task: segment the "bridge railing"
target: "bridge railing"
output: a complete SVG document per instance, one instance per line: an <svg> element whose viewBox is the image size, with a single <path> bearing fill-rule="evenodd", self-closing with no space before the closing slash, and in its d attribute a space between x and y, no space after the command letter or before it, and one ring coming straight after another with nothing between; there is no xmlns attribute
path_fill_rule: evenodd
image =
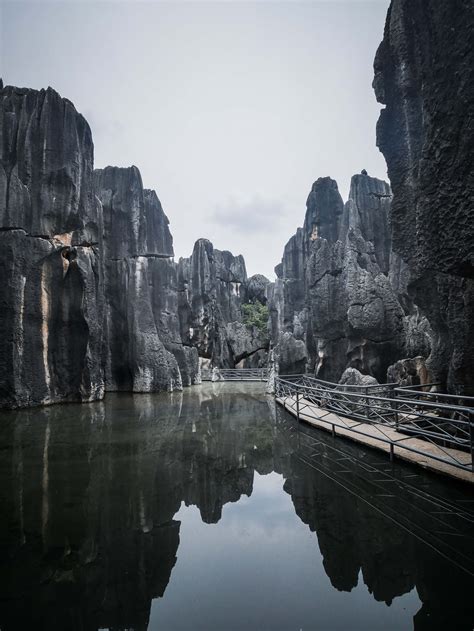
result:
<svg viewBox="0 0 474 631"><path fill-rule="evenodd" d="M232 369L220 368L215 368L210 370L202 371L201 377L203 381L266 381L268 378L268 368L236 368Z"/></svg>
<svg viewBox="0 0 474 631"><path fill-rule="evenodd" d="M395 395L402 398L420 401L424 401L450 405L454 405L474 408L474 397L462 395L447 394L430 390L426 392L425 388L430 388L441 385L438 383L431 384L427 384L412 386L395 387Z"/></svg>
<svg viewBox="0 0 474 631"><path fill-rule="evenodd" d="M372 437L389 444L392 457L394 445L464 469L472 470L474 463L474 406L458 405L458 399L443 401L422 398L411 394L405 395L405 390L388 383L371 386L351 386L329 383L304 375L275 377L275 396L295 411L298 418L305 412L319 420L331 423L329 415L334 415L347 430ZM408 438L420 438L427 444L426 448L419 448L407 443ZM344 419L351 419L360 423L344 424ZM429 444L436 446L436 450L430 450ZM368 431L367 424L377 431ZM395 430L396 434L385 430Z"/></svg>

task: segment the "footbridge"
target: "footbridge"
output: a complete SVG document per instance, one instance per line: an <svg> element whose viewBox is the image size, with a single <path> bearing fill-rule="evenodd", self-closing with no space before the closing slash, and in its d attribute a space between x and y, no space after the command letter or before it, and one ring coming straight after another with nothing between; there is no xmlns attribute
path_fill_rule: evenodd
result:
<svg viewBox="0 0 474 631"><path fill-rule="evenodd" d="M231 369L223 368L213 368L213 369L201 371L201 377L203 381L267 381L268 377L268 368L235 368Z"/></svg>
<svg viewBox="0 0 474 631"><path fill-rule="evenodd" d="M474 398L423 391L428 386L401 387L397 384L381 384L366 386L334 384L305 375L275 376L275 400L298 420L331 432L335 436L341 436L388 453L391 460L396 457L467 482L474 483Z"/></svg>

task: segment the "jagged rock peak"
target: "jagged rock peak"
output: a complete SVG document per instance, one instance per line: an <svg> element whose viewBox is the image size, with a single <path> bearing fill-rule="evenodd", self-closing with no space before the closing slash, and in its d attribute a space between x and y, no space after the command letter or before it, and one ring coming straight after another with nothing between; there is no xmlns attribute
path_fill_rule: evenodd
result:
<svg viewBox="0 0 474 631"><path fill-rule="evenodd" d="M318 238L324 238L332 242L337 240L339 233L339 228L344 206L342 198L339 192L337 182L329 177L323 177L318 179L313 185L307 200L307 210L304 225L304 231L305 239L312 241Z"/></svg>
<svg viewBox="0 0 474 631"><path fill-rule="evenodd" d="M0 90L0 225L2 229L0 233L0 303L3 307L0 329L0 404L7 407L27 406L64 401L94 400L103 397L104 389L101 354L103 343L102 210L93 190L93 145L89 126L72 104L50 88L41 91L7 86Z"/></svg>
<svg viewBox="0 0 474 631"><path fill-rule="evenodd" d="M266 304L268 300L268 287L270 283L269 279L261 274L255 274L248 279L246 284L247 290L247 300L250 302L258 301L263 304Z"/></svg>
<svg viewBox="0 0 474 631"><path fill-rule="evenodd" d="M308 200L304 225L286 244L281 264L276 269L278 277L272 288L270 310L272 321L272 333L276 346L276 354L281 372L288 372L295 369L294 350L298 349L300 367L306 360L306 368L324 379L337 380L347 367L358 368L384 381L387 366L401 356L403 344L403 312L388 276L391 249L388 216L391 199L390 185L383 181L361 173L352 177L349 199L344 206L336 181L328 177L318 179L313 185Z"/></svg>
<svg viewBox="0 0 474 631"><path fill-rule="evenodd" d="M230 251L219 251L208 239L199 239L194 246L192 255L188 258L180 258L178 265L178 281L180 297L179 312L182 339L188 344L196 347L202 360L206 362L207 367L234 367L241 362L250 367L265 365L267 358L266 352L269 342L267 332L243 323L242 304L257 300L265 304L267 297L267 290L270 284L264 276L257 275L248 280L244 258L240 255L234 256Z"/></svg>
<svg viewBox="0 0 474 631"><path fill-rule="evenodd" d="M182 259L183 262L187 260L194 264L198 261L204 262L206 259L213 269L213 272L217 278L226 282L244 283L247 279L246 267L244 258L241 254L235 255L229 251L216 249L208 239L200 238L195 243L190 259Z"/></svg>
<svg viewBox="0 0 474 631"><path fill-rule="evenodd" d="M136 166L124 167L107 166L103 169L95 169L94 174L95 191L103 206L105 241L107 256L116 259L131 256L146 256L169 257L174 256L172 238L169 228L169 221L154 190L144 189L140 172Z"/></svg>
<svg viewBox="0 0 474 631"><path fill-rule="evenodd" d="M50 88L38 90L5 86L0 90L0 126L2 133L0 172L0 227L5 228L20 228L29 234L47 237L67 234L67 240L73 244L98 242L100 229L100 210L94 196L92 182L93 156L93 144L90 128L83 116L78 113L72 103Z"/></svg>
<svg viewBox="0 0 474 631"><path fill-rule="evenodd" d="M384 273L388 273L390 263L391 239L389 220L389 214L392 197L390 185L385 181L362 174L352 175L348 201L345 204L340 236L343 240L349 229L359 230L364 240L372 242L375 249L375 254L379 267Z"/></svg>

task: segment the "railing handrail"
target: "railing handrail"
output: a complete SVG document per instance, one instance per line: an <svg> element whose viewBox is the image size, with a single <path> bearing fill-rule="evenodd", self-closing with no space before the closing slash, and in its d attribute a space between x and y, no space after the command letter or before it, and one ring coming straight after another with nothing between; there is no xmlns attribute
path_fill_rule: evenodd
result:
<svg viewBox="0 0 474 631"><path fill-rule="evenodd" d="M211 380L214 375L216 376L216 381L223 380L235 381L240 380L256 380L263 381L268 378L268 368L264 367L260 368L216 368L201 369L201 378L204 380Z"/></svg>
<svg viewBox="0 0 474 631"><path fill-rule="evenodd" d="M398 382L382 383L362 385L356 384L344 384L333 382L327 381L320 379L308 374L300 373L302 374L279 375L280 379L281 377L290 378L303 377L317 383L330 385L336 388L345 388L349 387L364 390L368 388L379 388L399 386Z"/></svg>
<svg viewBox="0 0 474 631"><path fill-rule="evenodd" d="M421 384L403 385L397 384L399 389L407 390L423 388L428 387L438 386L441 385L441 382L432 382L430 383Z"/></svg>
<svg viewBox="0 0 474 631"><path fill-rule="evenodd" d="M398 401L413 402L413 398L409 398L407 391L410 393L414 392L418 393L418 391L399 386L395 383L362 385L342 384L321 380L310 375L302 374L289 375L279 376L277 378L284 381L289 384L294 382L290 379L297 378L303 378L313 382L316 384L326 384L332 386L331 388L326 388L329 391L337 390L346 394L357 394L357 392L351 392L348 388L360 389L366 396L391 401L390 397L382 397L367 393L371 389L389 389L394 393L405 393L407 398L396 397ZM474 413L474 397L447 394L436 392L424 392L420 390L419 394L430 398L443 397L465 401L472 402L472 406L463 404L445 404L438 402L434 402L417 400L417 404L436 407L449 405L450 409L455 407L459 409L468 410ZM326 385L321 385L320 388L325 388Z"/></svg>
<svg viewBox="0 0 474 631"><path fill-rule="evenodd" d="M359 390L355 392L346 389L343 384L330 384L340 386L330 388L305 375L283 377L275 376L275 396L296 400L296 414L298 418L302 407L311 409L311 406L330 412L343 421L349 419L363 422L347 429L356 433L370 435L363 428L363 423L378 427L383 436L376 439L390 443L391 457L395 446L422 454L429 458L443 462L447 462L463 469L472 469L474 465L474 407L443 402L427 401L411 397L405 392L404 398L400 396L405 390L389 389L389 396L383 396ZM407 440L407 437L419 438L436 445L445 455L435 455L428 450L400 443ZM471 453L471 464L467 464L452 452L446 451L448 445L456 449L467 450ZM380 428L391 428L406 438L391 438Z"/></svg>
<svg viewBox="0 0 474 631"><path fill-rule="evenodd" d="M426 392L422 390L418 390L414 387L406 386L400 386L394 389L397 392L402 392L407 391L411 393L429 397L441 397L449 399L461 399L472 403L473 408L474 406L474 396L459 395L439 392L430 391ZM424 385L417 385L416 388L427 387ZM438 384L426 384L429 385L440 385Z"/></svg>

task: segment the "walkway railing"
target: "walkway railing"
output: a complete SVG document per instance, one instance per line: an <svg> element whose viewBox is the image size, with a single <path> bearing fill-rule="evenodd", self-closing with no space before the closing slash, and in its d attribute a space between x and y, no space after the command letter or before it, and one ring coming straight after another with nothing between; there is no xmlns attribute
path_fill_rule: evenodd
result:
<svg viewBox="0 0 474 631"><path fill-rule="evenodd" d="M201 376L203 381L266 381L268 378L268 368L249 368L243 369L239 368L229 369L220 368L220 369L215 368L211 370L203 370Z"/></svg>
<svg viewBox="0 0 474 631"><path fill-rule="evenodd" d="M290 407L298 418L305 415L327 424L334 434L335 426L389 444L392 459L395 446L468 471L474 470L474 402L472 398L443 395L401 388L394 384L379 384L371 386L342 385L323 381L304 375L275 377L275 395L286 407ZM410 441L411 437L421 439L425 442L415 441ZM460 405L461 400L469 404Z"/></svg>

